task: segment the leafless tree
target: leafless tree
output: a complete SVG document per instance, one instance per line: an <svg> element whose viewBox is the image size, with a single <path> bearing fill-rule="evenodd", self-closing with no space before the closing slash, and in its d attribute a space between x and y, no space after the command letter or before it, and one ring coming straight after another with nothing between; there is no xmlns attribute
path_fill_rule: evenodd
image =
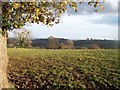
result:
<svg viewBox="0 0 120 90"><path fill-rule="evenodd" d="M20 29L17 29L13 31L14 34L16 38L17 39L20 46L31 46L32 40L31 39L31 35L30 31L24 28Z"/></svg>
<svg viewBox="0 0 120 90"><path fill-rule="evenodd" d="M59 43L58 39L52 36L51 36L49 37L48 38L48 48L51 49L58 49L59 45Z"/></svg>

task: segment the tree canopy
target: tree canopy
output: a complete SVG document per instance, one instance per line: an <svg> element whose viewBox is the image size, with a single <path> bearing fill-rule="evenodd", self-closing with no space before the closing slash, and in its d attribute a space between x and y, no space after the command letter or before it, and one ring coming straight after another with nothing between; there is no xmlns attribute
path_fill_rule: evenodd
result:
<svg viewBox="0 0 120 90"><path fill-rule="evenodd" d="M33 23L43 23L44 25L53 26L54 24L58 24L60 21L60 16L68 10L68 7L72 8L76 13L78 11L77 7L79 3L80 4L84 3L84 0L80 1L81 2L76 2L72 1L72 3L70 0L66 0L62 2L57 2L54 0L49 1L51 2L47 2L43 0L39 2L2 2L2 21L1 19L2 25L2 29L3 31L17 29L15 28L20 28L25 25L26 22ZM89 6L93 6L94 8L99 7L99 9L103 9L104 0L103 1L103 2L100 2L100 0L90 0L88 3ZM95 10L97 11L96 8Z"/></svg>

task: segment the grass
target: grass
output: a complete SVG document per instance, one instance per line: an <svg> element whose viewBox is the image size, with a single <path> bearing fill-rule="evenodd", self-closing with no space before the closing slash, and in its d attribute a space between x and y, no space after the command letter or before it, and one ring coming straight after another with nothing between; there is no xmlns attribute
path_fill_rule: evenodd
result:
<svg viewBox="0 0 120 90"><path fill-rule="evenodd" d="M38 89L41 90L87 90L120 90L120 71L118 68L118 51L114 49L104 50L61 50L31 49L24 49L24 48L13 50L15 49L9 48L8 47L9 62L8 71L8 75L9 81L15 85L15 88L33 89L34 90Z"/></svg>

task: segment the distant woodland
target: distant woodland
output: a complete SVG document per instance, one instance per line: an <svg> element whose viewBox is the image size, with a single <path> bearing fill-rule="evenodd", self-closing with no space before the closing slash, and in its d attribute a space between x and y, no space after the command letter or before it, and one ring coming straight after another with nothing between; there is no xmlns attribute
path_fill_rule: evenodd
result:
<svg viewBox="0 0 120 90"><path fill-rule="evenodd" d="M78 40L70 40L61 38L57 38L50 36L49 38L43 39L35 39L25 43L23 44L25 45L21 46L20 45L17 39L13 38L9 38L8 41L8 47L26 47L37 48L52 49L117 49L119 45L118 46L118 41L116 40L98 40L94 39Z"/></svg>

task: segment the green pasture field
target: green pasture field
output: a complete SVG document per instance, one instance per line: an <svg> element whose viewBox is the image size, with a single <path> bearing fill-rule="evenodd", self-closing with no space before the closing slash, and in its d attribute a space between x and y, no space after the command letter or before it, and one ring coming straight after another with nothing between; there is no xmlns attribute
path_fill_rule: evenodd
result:
<svg viewBox="0 0 120 90"><path fill-rule="evenodd" d="M80 50L59 50L39 49L31 49L17 48L19 49L8 48L9 63L8 70L8 77L10 82L13 83L16 89L21 88L28 90L120 90L120 71L118 68L118 50L112 49L107 50L103 49L97 50L90 50L88 49L84 50L78 49Z"/></svg>

